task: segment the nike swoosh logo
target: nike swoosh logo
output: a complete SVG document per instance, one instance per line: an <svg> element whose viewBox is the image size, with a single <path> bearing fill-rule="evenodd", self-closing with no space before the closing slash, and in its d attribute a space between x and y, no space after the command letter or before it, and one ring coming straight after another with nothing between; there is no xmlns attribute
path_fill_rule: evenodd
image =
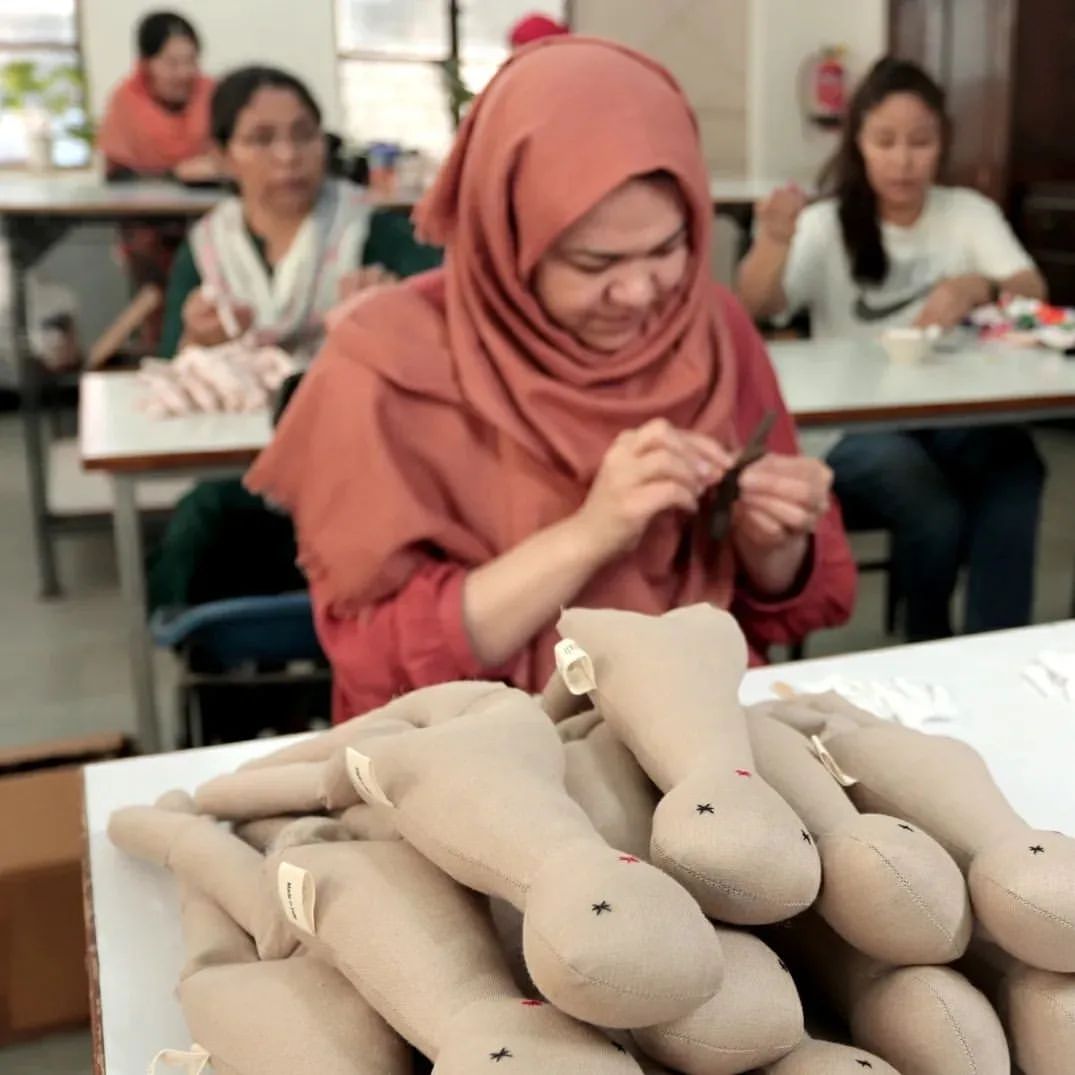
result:
<svg viewBox="0 0 1075 1075"><path fill-rule="evenodd" d="M862 294L857 297L853 310L855 317L859 320L865 322L875 322L887 319L900 312L928 295L933 290L934 284L929 284L907 297L880 307L870 306Z"/></svg>

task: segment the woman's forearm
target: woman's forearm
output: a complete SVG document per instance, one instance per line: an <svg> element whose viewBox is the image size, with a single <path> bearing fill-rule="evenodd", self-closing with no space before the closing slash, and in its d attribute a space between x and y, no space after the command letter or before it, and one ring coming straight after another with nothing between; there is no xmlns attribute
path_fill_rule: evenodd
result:
<svg viewBox="0 0 1075 1075"><path fill-rule="evenodd" d="M1028 268L1004 280L999 282L999 289L1004 293L1045 301L1048 297L1048 290L1046 282L1041 273L1036 268Z"/></svg>
<svg viewBox="0 0 1075 1075"><path fill-rule="evenodd" d="M486 667L498 667L520 650L574 598L604 562L604 556L588 539L574 515L531 536L509 551L469 573L463 588L463 618L475 654Z"/></svg>
<svg viewBox="0 0 1075 1075"><path fill-rule="evenodd" d="M787 302L783 286L783 276L790 249L788 244L777 242L764 235L759 235L740 265L737 276L737 290L740 298L753 317L760 318L772 317L785 311Z"/></svg>

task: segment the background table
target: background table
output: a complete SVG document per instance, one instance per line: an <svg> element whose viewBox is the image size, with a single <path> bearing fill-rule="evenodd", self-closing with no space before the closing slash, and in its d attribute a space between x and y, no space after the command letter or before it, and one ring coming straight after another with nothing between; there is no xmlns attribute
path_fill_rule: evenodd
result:
<svg viewBox="0 0 1075 1075"><path fill-rule="evenodd" d="M1075 412L1075 361L1055 352L969 340L956 352L939 351L919 364L892 363L879 344L867 341L835 340L774 341L768 346L786 402L801 428L882 429L1034 420L1070 416Z"/></svg>
<svg viewBox="0 0 1075 1075"><path fill-rule="evenodd" d="M29 337L27 275L42 256L71 229L79 224L139 220L194 219L213 207L223 197L220 190L194 190L163 181L110 183L78 177L46 176L0 181L0 216L6 237L12 277L12 347L21 402L31 510L41 595L57 596L59 589L52 539L68 518L49 499L49 475L40 417L41 371L32 353Z"/></svg>
<svg viewBox="0 0 1075 1075"><path fill-rule="evenodd" d="M202 414L155 420L137 409L137 373L86 373L81 380L79 426L81 460L86 469L107 474L113 486L113 516L118 566L128 622L129 652L139 743L144 752L160 750L161 735L158 723L153 668L153 649L146 622L145 556L137 495L139 483L152 479L221 477L239 474L269 440L272 425L267 410L251 414Z"/></svg>
<svg viewBox="0 0 1075 1075"><path fill-rule="evenodd" d="M94 1030L98 1072L110 1075L142 1075L150 1058L162 1047L186 1047L190 1041L173 991L183 959L175 886L164 871L126 857L112 846L106 836L107 817L119 806L152 802L164 791L178 786L192 791L199 783L280 746L286 740L276 739L91 765L85 771L87 855L87 912L91 943L90 974L95 993ZM905 678L942 684L950 690L960 713L957 723L942 730L971 742L983 753L995 778L1018 810L1034 826L1075 834L1075 796L1071 789L1071 759L1075 757L1075 703L1045 701L1021 677L1021 668L1044 648L1075 650L1075 622L754 670L747 674L741 693L745 702L769 697L772 682L804 683L835 672L853 678Z"/></svg>
<svg viewBox="0 0 1075 1075"><path fill-rule="evenodd" d="M989 421L1017 421L1075 414L1075 362L1050 352L995 345L973 346L956 353L939 353L922 364L893 364L878 345L867 342L819 340L775 342L769 347L786 403L802 429L871 429L931 425L961 425ZM85 468L110 475L114 488L113 516L120 576L128 616L132 678L140 744L145 751L159 750L161 742L153 677L152 648L145 621L144 557L136 498L139 483L159 478L190 479L239 473L270 439L268 415L199 415L158 421L136 411L136 374L94 373L83 376L80 417L81 458Z"/></svg>

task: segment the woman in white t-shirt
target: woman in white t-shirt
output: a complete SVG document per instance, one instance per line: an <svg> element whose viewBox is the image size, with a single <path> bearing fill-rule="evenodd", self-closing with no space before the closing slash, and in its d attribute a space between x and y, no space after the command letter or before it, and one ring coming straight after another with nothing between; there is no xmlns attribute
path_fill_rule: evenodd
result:
<svg viewBox="0 0 1075 1075"><path fill-rule="evenodd" d="M739 271L739 294L755 317L777 317L807 309L815 336L874 339L888 326L957 326L971 310L1003 292L1045 298L1045 283L996 205L974 191L935 185L951 139L943 91L918 66L886 57L876 64L852 98L841 146L823 174L820 187L830 196L809 206L803 193L792 185L778 190L758 205L756 238ZM951 634L950 605L960 566L968 566L965 630L974 631L1018 626L1029 621L1033 595L1033 573L1044 470L1028 432L1013 426L846 435L827 456L850 526L888 529L893 533L895 569L907 636L914 641Z"/></svg>

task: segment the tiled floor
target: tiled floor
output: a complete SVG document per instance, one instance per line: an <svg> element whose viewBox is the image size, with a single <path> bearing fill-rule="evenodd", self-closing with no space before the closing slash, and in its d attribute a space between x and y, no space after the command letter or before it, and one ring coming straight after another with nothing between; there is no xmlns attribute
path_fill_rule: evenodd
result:
<svg viewBox="0 0 1075 1075"><path fill-rule="evenodd" d="M0 747L89 731L134 729L128 689L125 640L110 537L107 533L62 538L59 547L65 597L45 604L37 600L21 441L15 418L0 416L0 589L3 644L0 648ZM1075 548L1075 433L1049 429L1039 437L1051 471L1042 535L1036 617L1041 622L1068 616ZM89 1034L61 1035L41 1043L0 1050L0 1071L5 1075L78 1075L89 1070ZM869 575L862 581L860 602L851 624L811 640L812 655L876 647L886 642L881 625L881 579Z"/></svg>

